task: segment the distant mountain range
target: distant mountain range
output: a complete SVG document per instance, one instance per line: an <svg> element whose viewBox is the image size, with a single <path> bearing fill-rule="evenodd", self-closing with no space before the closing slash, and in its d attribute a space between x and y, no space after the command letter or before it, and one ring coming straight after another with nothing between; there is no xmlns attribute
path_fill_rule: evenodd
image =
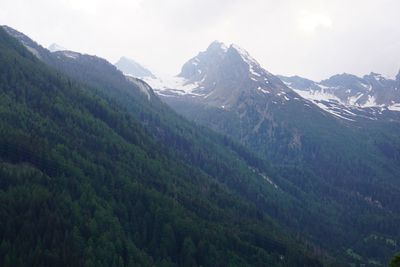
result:
<svg viewBox="0 0 400 267"><path fill-rule="evenodd" d="M182 68L181 73L173 77L156 77L148 70L144 73L132 68L129 75L144 79L149 83L160 96L173 96L177 97L188 96L198 98L207 96L209 105L214 98L214 105L222 107L228 107L236 92L240 91L244 88L254 88L262 92L281 96L285 100L291 97L287 95L294 91L302 98L310 101L318 107L339 118L353 120L357 117L370 117L375 120L385 110L400 111L400 72L396 79L390 79L376 73L372 73L361 78L350 74L338 74L320 82L316 82L297 76L288 77L280 75L275 76L267 71L243 49L236 45L227 46L221 42L215 41L207 49L185 63ZM241 81L230 79L233 75L240 77ZM126 74L127 70L120 67L115 65ZM291 98L299 98L292 94ZM279 79L286 85L281 85ZM223 92L225 86L228 92ZM134 67L138 69L136 61ZM240 56L235 59L235 55ZM234 74L227 72L235 72Z"/></svg>
<svg viewBox="0 0 400 267"><path fill-rule="evenodd" d="M297 76L290 77L278 76L288 87L292 89L305 99L308 99L323 109L333 114L349 118L352 113L356 113L369 110L367 108L376 108L373 110L380 112L384 110L400 111L400 75L397 75L396 79L388 79L377 73L372 73L361 78L354 75L344 73L344 74L335 75L329 78L320 82L316 82Z"/></svg>
<svg viewBox="0 0 400 267"><path fill-rule="evenodd" d="M330 77L329 79L324 80L319 83L296 76L290 77L279 76L289 87L293 89L301 95L305 95L308 98L314 99L319 96L324 100L335 100L343 105L359 107L387 107L394 110L399 110L400 102L400 73L395 80L386 78L379 74L375 73L371 73L360 78L354 75L344 73ZM306 92L309 94L304 94Z"/></svg>

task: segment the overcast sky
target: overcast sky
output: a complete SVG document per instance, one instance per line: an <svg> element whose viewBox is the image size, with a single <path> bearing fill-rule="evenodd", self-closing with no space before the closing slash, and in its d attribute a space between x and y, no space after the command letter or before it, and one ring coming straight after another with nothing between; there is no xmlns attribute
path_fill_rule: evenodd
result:
<svg viewBox="0 0 400 267"><path fill-rule="evenodd" d="M5 24L24 32L45 47L54 42L71 50L101 56L114 63L121 56L127 56L158 72L174 74L178 73L183 63L207 47L210 42L216 39L229 44L234 43L244 48L268 70L275 74L298 75L318 80L326 78L333 74L346 72L361 75L374 71L393 77L400 69L400 0L394 0L208 0L0 0L0 24Z"/></svg>

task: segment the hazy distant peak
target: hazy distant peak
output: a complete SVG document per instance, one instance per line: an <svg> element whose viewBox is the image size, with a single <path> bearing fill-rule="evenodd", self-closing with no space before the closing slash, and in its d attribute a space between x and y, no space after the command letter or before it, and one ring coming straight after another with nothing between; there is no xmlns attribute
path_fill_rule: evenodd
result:
<svg viewBox="0 0 400 267"><path fill-rule="evenodd" d="M390 77L379 73L372 72L368 75L365 75L364 78L368 77L371 78L375 79L377 81L381 81L392 80L394 79Z"/></svg>
<svg viewBox="0 0 400 267"><path fill-rule="evenodd" d="M357 86L361 83L363 83L363 79L355 75L346 73L341 73L343 74L338 74L334 75L329 78L322 81L320 83L326 86L333 86L331 87L338 86L349 86L347 87Z"/></svg>
<svg viewBox="0 0 400 267"><path fill-rule="evenodd" d="M228 46L222 42L218 41L213 41L204 52L201 52L196 56L185 63L180 74L178 76L186 78L192 82L197 81L201 81L205 77L207 73L214 70L216 66L219 66L224 60L228 58L232 59L235 58L240 59L240 61L234 61L237 63L241 61L244 64L248 65L249 70L251 74L255 74L257 76L262 76L262 73L258 74L256 73L258 69L258 71L265 72L260 65L246 50L235 44L232 44Z"/></svg>
<svg viewBox="0 0 400 267"><path fill-rule="evenodd" d="M204 53L208 53L206 54L217 52L223 52L223 54L225 54L230 51L234 51L238 53L246 62L255 64L259 65L259 63L244 49L238 45L234 44L230 44L229 46L222 42L217 40L215 40L209 45L207 49Z"/></svg>
<svg viewBox="0 0 400 267"><path fill-rule="evenodd" d="M140 64L135 61L135 60L122 56L119 60L119 61L114 64L116 67L126 75L128 75L139 78L147 78L145 77L155 78L154 74L149 70L144 67Z"/></svg>
<svg viewBox="0 0 400 267"><path fill-rule="evenodd" d="M48 47L48 50L51 52L63 51L67 50L67 49L55 43L54 43L52 44Z"/></svg>
<svg viewBox="0 0 400 267"><path fill-rule="evenodd" d="M208 46L207 51L217 50L225 52L228 50L228 46L222 42L221 42L217 40L214 41Z"/></svg>

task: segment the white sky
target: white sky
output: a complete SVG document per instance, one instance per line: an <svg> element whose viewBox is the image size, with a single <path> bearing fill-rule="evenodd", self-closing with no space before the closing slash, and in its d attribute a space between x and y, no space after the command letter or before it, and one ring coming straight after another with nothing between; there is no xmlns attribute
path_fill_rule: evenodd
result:
<svg viewBox="0 0 400 267"><path fill-rule="evenodd" d="M346 72L361 75L374 71L393 77L400 69L400 0L230 0L0 0L0 25L6 24L23 32L46 47L53 42L69 49L103 57L114 63L121 55L132 58L153 70L173 74L178 73L183 63L204 49L215 39L228 43L235 43L244 48L268 70L275 74L298 75L317 80L326 78L334 74Z"/></svg>

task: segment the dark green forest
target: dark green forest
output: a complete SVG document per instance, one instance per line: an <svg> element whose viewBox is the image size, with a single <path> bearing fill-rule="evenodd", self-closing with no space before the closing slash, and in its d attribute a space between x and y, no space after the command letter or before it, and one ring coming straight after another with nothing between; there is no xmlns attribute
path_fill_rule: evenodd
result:
<svg viewBox="0 0 400 267"><path fill-rule="evenodd" d="M0 216L0 266L322 266L323 255L316 255L307 243L292 235L273 220L268 212L267 206L278 209L277 201L284 201L258 173L269 170L269 166L230 140L193 125L176 115L160 102L151 103L133 86L120 87L109 80L117 89L102 81L91 84L75 80L44 64L18 42L0 30ZM115 97L123 94L123 99L133 105L130 110ZM266 209L258 209L257 203L264 205Z"/></svg>
<svg viewBox="0 0 400 267"><path fill-rule="evenodd" d="M389 264L390 267L399 267L400 265L400 253L397 253L391 260Z"/></svg>
<svg viewBox="0 0 400 267"><path fill-rule="evenodd" d="M265 153L253 154L254 148L265 144L240 145L234 134L227 137L190 122L174 112L150 90L150 100L139 88L138 84L127 79L109 63L98 57L83 55L71 59L60 52L52 53L25 38L24 43L39 52L39 59L0 28L0 266L342 266L359 265L374 266L385 265L399 248L398 178L396 179L398 157L391 145L396 136L396 126L384 134L377 131L364 136L381 148L380 152L361 149L359 142L354 141L351 146L336 147L330 144L313 148L311 141L304 154L314 155L315 162L311 165L302 156L270 140ZM358 161L358 169L346 170L361 151L369 154ZM372 201L364 199L372 193L384 200L384 209ZM346 135L337 137L328 126L322 132L336 138L335 142L348 141ZM235 118L225 124L235 133ZM372 155L389 154L390 161ZM318 139L321 132L316 131L310 137ZM227 115L214 113L214 120ZM284 155L297 157L295 162ZM282 130L280 138L288 138ZM350 151L344 159L342 151Z"/></svg>

